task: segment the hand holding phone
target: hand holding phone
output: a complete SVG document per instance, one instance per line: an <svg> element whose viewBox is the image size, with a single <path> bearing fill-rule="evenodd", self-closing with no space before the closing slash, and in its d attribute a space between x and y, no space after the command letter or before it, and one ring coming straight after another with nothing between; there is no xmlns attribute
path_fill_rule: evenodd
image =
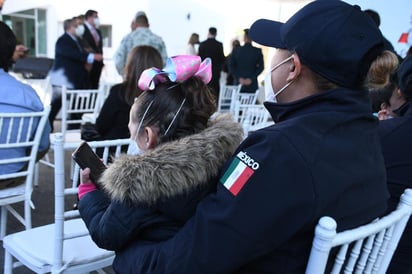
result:
<svg viewBox="0 0 412 274"><path fill-rule="evenodd" d="M106 168L106 167L102 162L98 156L87 143L88 142L82 142L77 149L73 152L72 157L80 167L81 169L90 168L90 178L93 182L93 183L97 184L100 177L103 172Z"/></svg>

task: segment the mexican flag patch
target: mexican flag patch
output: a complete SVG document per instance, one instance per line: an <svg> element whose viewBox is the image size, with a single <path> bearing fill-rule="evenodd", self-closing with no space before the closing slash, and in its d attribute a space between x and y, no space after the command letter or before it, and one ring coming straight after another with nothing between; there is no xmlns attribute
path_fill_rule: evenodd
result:
<svg viewBox="0 0 412 274"><path fill-rule="evenodd" d="M239 152L236 158L234 158L228 169L226 171L220 181L232 194L236 196L244 186L248 180L259 167L259 164L251 158L244 152Z"/></svg>

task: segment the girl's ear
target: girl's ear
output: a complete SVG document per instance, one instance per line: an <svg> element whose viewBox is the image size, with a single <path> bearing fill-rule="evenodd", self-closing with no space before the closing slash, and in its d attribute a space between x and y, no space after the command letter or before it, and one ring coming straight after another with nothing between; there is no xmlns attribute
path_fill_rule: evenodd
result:
<svg viewBox="0 0 412 274"><path fill-rule="evenodd" d="M146 138L145 142L146 144L146 148L149 149L155 148L158 144L158 134L156 130L155 130L151 127L145 127L144 131L145 131Z"/></svg>

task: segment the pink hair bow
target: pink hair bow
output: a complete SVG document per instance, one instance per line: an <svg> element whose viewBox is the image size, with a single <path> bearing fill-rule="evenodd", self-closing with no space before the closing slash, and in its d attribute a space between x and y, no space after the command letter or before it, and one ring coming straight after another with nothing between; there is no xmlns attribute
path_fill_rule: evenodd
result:
<svg viewBox="0 0 412 274"><path fill-rule="evenodd" d="M190 55L180 55L168 58L166 65L162 70L154 67L143 71L138 82L138 87L142 90L152 90L155 88L156 84L165 82L169 79L170 81L179 83L183 82L193 76L199 77L205 84L209 83L212 77L211 68L211 59L207 58L202 62L200 56Z"/></svg>

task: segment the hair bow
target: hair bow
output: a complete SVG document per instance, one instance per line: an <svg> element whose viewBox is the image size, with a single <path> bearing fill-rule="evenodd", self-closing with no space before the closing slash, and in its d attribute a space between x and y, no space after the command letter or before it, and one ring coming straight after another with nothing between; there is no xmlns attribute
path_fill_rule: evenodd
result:
<svg viewBox="0 0 412 274"><path fill-rule="evenodd" d="M193 76L199 77L205 84L209 83L212 77L211 68L211 58L206 58L202 63L200 57L195 55L179 55L167 59L166 66L162 70L154 67L143 71L138 82L138 87L142 90L153 90L157 84L165 82L168 80L179 83L183 82Z"/></svg>

